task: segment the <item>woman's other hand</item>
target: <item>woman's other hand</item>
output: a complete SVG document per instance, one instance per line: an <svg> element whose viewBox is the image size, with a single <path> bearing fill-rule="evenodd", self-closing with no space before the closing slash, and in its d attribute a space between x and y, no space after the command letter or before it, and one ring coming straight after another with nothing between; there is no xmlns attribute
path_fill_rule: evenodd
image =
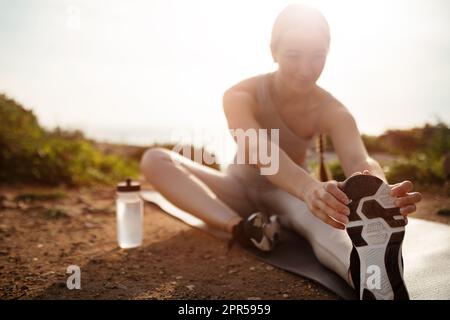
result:
<svg viewBox="0 0 450 320"><path fill-rule="evenodd" d="M408 180L395 184L389 185L391 189L390 195L395 198L395 205L400 208L400 212L404 217L407 224L407 215L415 212L417 208L416 209L416 204L422 200L422 195L418 192L412 192L414 187L412 182Z"/></svg>
<svg viewBox="0 0 450 320"><path fill-rule="evenodd" d="M391 189L390 193L395 199L395 205L400 208L400 212L404 217L407 224L408 222L407 215L415 212L417 208L416 209L416 204L422 200L422 195L418 192L412 192L414 188L413 184L410 180L406 180L397 184L389 185ZM363 174L371 174L369 170L364 170Z"/></svg>

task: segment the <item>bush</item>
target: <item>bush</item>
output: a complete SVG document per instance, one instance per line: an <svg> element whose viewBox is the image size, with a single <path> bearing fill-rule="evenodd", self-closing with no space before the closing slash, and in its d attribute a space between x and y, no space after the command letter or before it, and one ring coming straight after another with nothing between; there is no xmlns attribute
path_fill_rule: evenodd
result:
<svg viewBox="0 0 450 320"><path fill-rule="evenodd" d="M379 137L366 135L362 134L361 137L366 148L369 153L388 153L390 152L389 148Z"/></svg>
<svg viewBox="0 0 450 320"><path fill-rule="evenodd" d="M397 161L390 165L387 165L383 167L387 180L391 185L402 181L409 180L422 187L433 185L441 185L445 182L443 168L443 156L439 159L433 159L422 153L423 154L416 155L412 158ZM341 181L346 180L346 177L339 161L335 160L328 163L327 165L331 173L334 180Z"/></svg>
<svg viewBox="0 0 450 320"><path fill-rule="evenodd" d="M427 124L421 128L415 128L407 130L390 130L379 137L362 135L365 146L369 153L378 152L393 155L399 160L383 167L387 180L391 183L397 183L409 179L420 186L441 185L445 182L444 163L445 154L450 151L450 128L444 123L439 121L434 125ZM335 180L339 181L346 178L338 161L332 161L327 164Z"/></svg>
<svg viewBox="0 0 450 320"><path fill-rule="evenodd" d="M0 181L4 183L36 183L50 185L64 184L72 186L95 184L112 184L129 176L136 177L138 173L138 162L113 155L107 155L96 149L93 143L85 138L80 131L64 131L58 128L52 132L48 132L40 127L36 117L31 111L27 110L13 100L8 98L4 95L0 95Z"/></svg>
<svg viewBox="0 0 450 320"><path fill-rule="evenodd" d="M434 158L422 153L421 154L415 155L410 159L398 161L391 165L384 168L389 183L394 184L406 180L410 180L419 185L423 186L427 186L435 184L444 184L443 161L443 156L439 159Z"/></svg>
<svg viewBox="0 0 450 320"><path fill-rule="evenodd" d="M340 181L344 181L346 178L345 174L341 166L339 161L335 160L336 161L332 161L327 164L328 168L331 173L332 177L333 180Z"/></svg>
<svg viewBox="0 0 450 320"><path fill-rule="evenodd" d="M392 183L396 183L405 180L411 180L422 186L429 186L435 184L441 185L445 182L444 163L445 154L450 151L450 129L444 122L439 122L433 126L428 124L423 127L418 135L416 131L416 136L420 136L420 148L416 149L413 153L410 153L408 158L397 162L386 168L386 173L388 180Z"/></svg>

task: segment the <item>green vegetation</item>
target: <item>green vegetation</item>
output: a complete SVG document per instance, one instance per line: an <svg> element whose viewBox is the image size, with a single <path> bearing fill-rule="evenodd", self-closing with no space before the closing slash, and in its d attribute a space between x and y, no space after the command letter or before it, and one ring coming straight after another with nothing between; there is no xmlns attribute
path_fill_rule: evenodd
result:
<svg viewBox="0 0 450 320"><path fill-rule="evenodd" d="M363 140L369 154L378 153L383 153L395 156L395 160L390 163L381 163L385 172L387 178L390 183L397 183L406 180L410 180L422 187L434 185L443 185L445 181L444 165L444 160L446 153L450 151L450 129L445 123L438 121L435 125L427 124L421 128L415 128L408 130L390 130L379 137L369 136L363 135ZM335 180L341 181L346 178L338 161L332 161L327 164ZM328 147L332 144L328 143Z"/></svg>
<svg viewBox="0 0 450 320"><path fill-rule="evenodd" d="M450 129L445 123L439 122L435 125L426 125L422 128L415 128L410 130L396 131L388 132L384 137L390 137L391 144L390 148L392 153L398 156L398 160L385 168L386 173L388 178L391 183L396 183L405 180L411 180L423 186L428 186L436 184L442 185L445 181L444 166L443 164L446 153L450 151Z"/></svg>
<svg viewBox="0 0 450 320"><path fill-rule="evenodd" d="M97 184L110 184L118 181L128 176L136 177L138 172L138 164L130 159L122 158L112 154L104 154L96 148L93 142L84 138L81 132L77 131L72 132L59 129L49 132L43 129L39 124L35 115L13 100L8 98L4 95L0 95L0 182L5 183L32 183L50 185L64 184L70 186Z"/></svg>
<svg viewBox="0 0 450 320"><path fill-rule="evenodd" d="M57 128L51 131L47 131L40 126L36 117L32 111L26 109L15 101L0 93L0 183L26 183L44 185L86 186L96 184L105 184L112 185L128 177L139 178L139 162L143 153L148 147L135 147L119 145L109 145L109 148L86 138L80 130L68 131ZM23 200L32 200L46 195L23 195ZM150 147L174 148L175 144L155 144ZM199 149L190 146L193 159L196 152L207 152L203 148ZM218 164L212 164L212 168L219 169Z"/></svg>
<svg viewBox="0 0 450 320"><path fill-rule="evenodd" d="M345 174L341 166L339 161L330 161L327 165L327 166L329 169L334 180L339 181L344 181L346 178Z"/></svg>

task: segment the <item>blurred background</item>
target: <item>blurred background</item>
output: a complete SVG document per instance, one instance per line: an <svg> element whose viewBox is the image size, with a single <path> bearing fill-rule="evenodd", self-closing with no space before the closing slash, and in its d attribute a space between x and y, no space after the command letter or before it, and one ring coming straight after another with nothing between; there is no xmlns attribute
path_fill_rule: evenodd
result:
<svg viewBox="0 0 450 320"><path fill-rule="evenodd" d="M228 132L221 104L223 92L238 81L277 69L270 56L269 43L272 25L277 15L290 1L232 1L170 0L166 1L70 0L0 0L0 89L4 100L12 99L36 116L36 126L56 137L62 135L90 139L103 146L102 152L109 152L108 143L139 146L182 142L199 147L215 154L221 163L231 162L235 146ZM331 49L324 72L318 82L347 106L355 117L362 133L373 138L365 144L380 151L412 152L424 144L422 132L394 134L383 140L375 139L389 131L424 127L428 123L430 128L441 127L442 140L436 150L435 174L443 176L441 168L442 157L448 146L447 124L450 120L448 84L450 80L450 4L447 0L365 0L321 1L302 1L321 10L329 22L331 30ZM7 156L4 150L3 161L17 164L18 153L30 152L37 173L39 165L34 155L41 156L41 164L60 158L59 153L69 153L62 142L56 147L47 145L35 150L17 150L27 136L23 131ZM3 144L13 144L12 130L18 130L20 124L11 122L3 124ZM104 166L110 168L123 159L123 151L120 159L110 159ZM139 147L134 155L137 160L140 154ZM331 149L327 159L333 161ZM90 148L85 145L68 148ZM123 163L124 171L131 165ZM25 167L22 174L30 176Z"/></svg>
<svg viewBox="0 0 450 320"><path fill-rule="evenodd" d="M216 156L218 162L209 166L221 170L232 160L236 145L228 131L222 108L222 95L226 89L243 79L276 70L269 49L271 29L276 16L291 1L263 0L121 0L0 0L0 299L218 299L222 298L241 299L336 299L335 295L315 283L269 267L236 251L225 254L226 245L171 219L155 206L145 205L145 243L133 251L119 250L116 239L116 202L115 183L129 177L140 181L144 190L153 188L139 173L139 161L144 151L153 145L171 149L180 143L190 148L194 158L206 152ZM369 154L381 163L390 184L410 179L423 196L413 217L450 224L450 90L450 0L304 0L324 13L331 27L331 50L323 73L318 83L341 101L354 114ZM83 290L66 290L67 266L75 264L82 267ZM333 178L341 182L345 177L329 140L326 145L325 160ZM306 161L312 172L316 172L318 156L313 145ZM261 271L269 276L260 282Z"/></svg>

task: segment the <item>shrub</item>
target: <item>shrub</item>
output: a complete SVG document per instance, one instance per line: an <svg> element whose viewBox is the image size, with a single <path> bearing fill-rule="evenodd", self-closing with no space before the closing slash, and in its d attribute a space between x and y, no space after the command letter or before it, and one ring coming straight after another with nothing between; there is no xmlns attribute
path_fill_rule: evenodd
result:
<svg viewBox="0 0 450 320"><path fill-rule="evenodd" d="M409 159L398 161L389 166L385 166L386 177L390 183L397 183L406 180L410 180L419 185L424 186L428 186L434 184L444 184L444 176L442 163L442 159L435 159L426 155L426 154L421 153Z"/></svg>
<svg viewBox="0 0 450 320"><path fill-rule="evenodd" d="M13 100L8 98L4 95L0 95L0 181L4 183L36 183L50 185L64 184L72 186L94 184L110 184L118 181L128 176L136 177L138 173L138 165L136 161L113 155L107 155L97 150L92 142L84 138L80 131L64 131L58 128L54 131L48 132L41 127L32 111L27 110Z"/></svg>
<svg viewBox="0 0 450 320"><path fill-rule="evenodd" d="M332 161L327 164L328 168L331 173L332 177L333 180L340 181L344 181L346 178L345 174L341 166L339 161L335 160L333 161Z"/></svg>

